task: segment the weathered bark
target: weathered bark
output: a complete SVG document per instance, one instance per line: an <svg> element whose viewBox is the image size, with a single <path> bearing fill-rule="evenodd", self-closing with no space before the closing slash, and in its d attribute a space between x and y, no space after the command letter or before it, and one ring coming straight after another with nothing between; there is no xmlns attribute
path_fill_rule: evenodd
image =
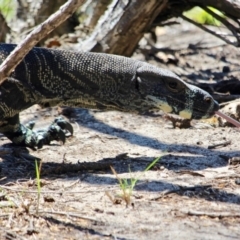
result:
<svg viewBox="0 0 240 240"><path fill-rule="evenodd" d="M5 39L8 32L9 34L10 29L7 24L6 20L5 19L1 12L0 13L0 42L5 42Z"/></svg>
<svg viewBox="0 0 240 240"><path fill-rule="evenodd" d="M147 1L138 0L134 1L128 0L113 0L108 9L99 21L95 29L89 38L81 44L80 48L85 51L91 51L112 53L127 56L131 56L135 49L139 41L143 36L143 35L150 27L156 17L167 5L168 0L151 0Z"/></svg>
<svg viewBox="0 0 240 240"><path fill-rule="evenodd" d="M107 9L110 4L112 0L87 0L79 11L78 10L76 16L77 14L80 24L80 29L84 31L84 29L87 29L89 33L92 32L96 25L97 25L98 21Z"/></svg>
<svg viewBox="0 0 240 240"><path fill-rule="evenodd" d="M87 39L83 41L78 48L78 50L104 52L128 56L131 56L137 46L138 42L142 38L144 33L148 31L153 25L157 25L165 21L173 16L181 16L182 12L186 11L195 6L199 6L204 7L211 6L225 13L226 16L234 20L237 26L235 27L231 26L227 23L237 40L235 46L240 46L239 27L237 20L240 15L240 1L220 0L178 0L180 1L172 0L151 0L147 1L138 0L134 1L128 0L112 0L111 4L108 7L108 9L100 19L94 30ZM90 26L93 27L94 23Z"/></svg>

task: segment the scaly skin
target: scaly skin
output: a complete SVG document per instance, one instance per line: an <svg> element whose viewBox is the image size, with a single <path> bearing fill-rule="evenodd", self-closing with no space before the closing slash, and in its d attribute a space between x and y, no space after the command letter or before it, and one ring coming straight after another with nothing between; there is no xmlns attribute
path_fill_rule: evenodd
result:
<svg viewBox="0 0 240 240"><path fill-rule="evenodd" d="M49 144L53 140L60 140L64 141L64 128L72 133L72 129L70 124L61 119L57 119L47 130L35 132L32 127L22 125L19 120L19 113L22 111L35 104L39 104L44 107L59 105L65 106L111 110L112 109L128 112L143 112L149 110L161 109L168 113L174 113L186 118L193 119L198 119L207 118L213 115L218 109L218 105L208 93L196 87L183 82L178 76L167 70L158 68L147 63L124 57L100 53L76 52L39 48L34 48L27 55L11 75L0 87L0 131L14 143L20 145L31 147L41 147L45 144ZM10 44L0 44L0 64L16 46Z"/></svg>

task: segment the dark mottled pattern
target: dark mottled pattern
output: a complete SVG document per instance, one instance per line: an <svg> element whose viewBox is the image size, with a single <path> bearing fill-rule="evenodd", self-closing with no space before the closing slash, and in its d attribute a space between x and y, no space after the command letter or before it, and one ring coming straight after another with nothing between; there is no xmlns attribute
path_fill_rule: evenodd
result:
<svg viewBox="0 0 240 240"><path fill-rule="evenodd" d="M179 114L188 118L196 118L194 119L206 118L212 115L218 108L217 104L208 93L196 87L184 83L178 76L167 70L158 68L144 62L139 61L119 56L100 53L76 52L64 51L40 48L34 48L17 67L8 79L0 87L0 132L4 133L8 138L17 144L35 146L39 141L39 134L20 124L18 113L34 104L39 104L43 106L65 105L86 108L109 109L116 109L121 111L136 112L141 112L153 109L161 109L167 112ZM0 64L16 46L10 44L0 44ZM40 139L47 137L43 134Z"/></svg>

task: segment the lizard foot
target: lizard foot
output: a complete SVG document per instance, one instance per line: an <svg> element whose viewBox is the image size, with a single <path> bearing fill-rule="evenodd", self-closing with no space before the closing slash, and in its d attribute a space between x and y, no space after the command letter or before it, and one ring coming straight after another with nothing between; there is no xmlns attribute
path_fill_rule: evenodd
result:
<svg viewBox="0 0 240 240"><path fill-rule="evenodd" d="M34 131L33 129L35 124L34 120L25 125L22 125L19 121L18 116L15 117L17 118L11 118L13 125L9 120L8 124L2 127L2 131L5 130L4 135L10 139L14 144L27 147L33 148L42 148L44 144L45 145L46 145L50 144L52 140L61 141L64 145L66 138L67 135L73 135L73 129L72 125L63 118L61 117L56 118L53 122L47 129Z"/></svg>
<svg viewBox="0 0 240 240"><path fill-rule="evenodd" d="M59 117L54 120L54 122L45 130L41 130L35 131L35 135L37 138L36 144L38 148L42 148L44 146L42 145L47 145L51 143L52 140L60 141L64 144L66 140L66 135L71 134L69 135L73 135L73 129L72 125L63 118L61 117ZM29 129L33 129L34 125L34 122L31 122L27 124L27 126Z"/></svg>

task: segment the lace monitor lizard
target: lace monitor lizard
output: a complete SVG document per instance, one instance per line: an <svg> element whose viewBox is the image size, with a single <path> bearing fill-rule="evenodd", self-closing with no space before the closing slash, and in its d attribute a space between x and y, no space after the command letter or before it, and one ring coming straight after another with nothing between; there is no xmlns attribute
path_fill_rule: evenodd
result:
<svg viewBox="0 0 240 240"><path fill-rule="evenodd" d="M16 68L9 77L0 87L0 132L17 145L27 146L32 148L36 147L41 148L44 144L48 144L53 140L58 140L65 141L65 131L68 130L72 135L73 131L72 126L68 122L61 118L57 118L46 130L34 131L32 124L28 125L21 124L19 118L19 113L24 110L35 104L39 104L43 107L59 105L76 107L102 109L110 110L114 109L127 112L142 112L148 110L161 109L168 113L174 113L186 118L193 119L198 119L207 118L213 115L218 109L218 105L208 93L197 87L186 83L173 73L167 70L159 68L144 62L120 56L101 53L81 52L77 52L58 50L43 48L33 48ZM17 45L10 44L0 44L0 64Z"/></svg>

